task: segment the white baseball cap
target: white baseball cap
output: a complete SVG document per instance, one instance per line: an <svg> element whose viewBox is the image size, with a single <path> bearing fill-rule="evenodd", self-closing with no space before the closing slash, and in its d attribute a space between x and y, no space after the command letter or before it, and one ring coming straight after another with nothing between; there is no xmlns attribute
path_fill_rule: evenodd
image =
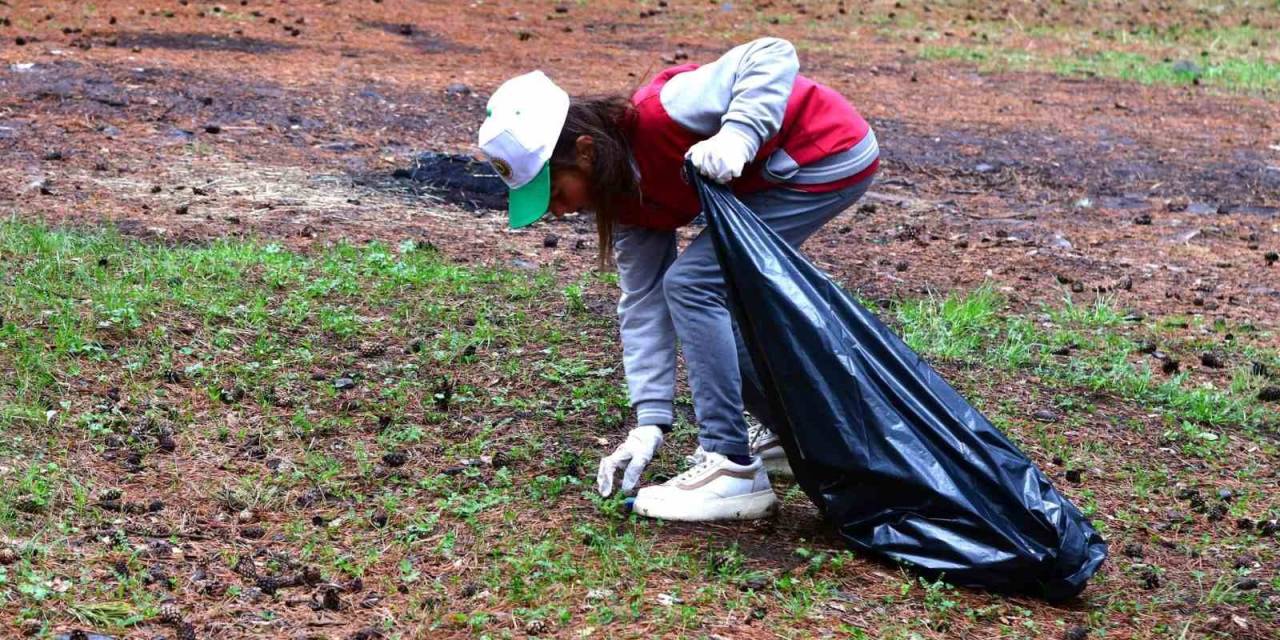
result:
<svg viewBox="0 0 1280 640"><path fill-rule="evenodd" d="M550 197L550 176L549 161L564 124L569 106L569 95L540 71L535 71L507 80L492 94L487 104L487 116L479 131L479 144L495 171L509 187L509 222L511 228L525 227L543 217L548 210Z"/></svg>

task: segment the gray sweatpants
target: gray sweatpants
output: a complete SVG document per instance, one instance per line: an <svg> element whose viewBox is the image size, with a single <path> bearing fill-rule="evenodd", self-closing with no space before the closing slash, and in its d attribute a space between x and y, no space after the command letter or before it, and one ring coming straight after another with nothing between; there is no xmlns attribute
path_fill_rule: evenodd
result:
<svg viewBox="0 0 1280 640"><path fill-rule="evenodd" d="M710 236L704 231L678 256L676 233L623 225L615 231L615 251L622 294L618 307L627 381L638 424L672 424L677 336L683 349L699 428L699 444L706 450L728 455L748 455L749 449L744 407L767 427L773 423L727 305L725 286ZM831 193L811 193L779 188L745 196L742 201L791 246L798 247L819 228L859 199L873 182L870 178L858 184Z"/></svg>

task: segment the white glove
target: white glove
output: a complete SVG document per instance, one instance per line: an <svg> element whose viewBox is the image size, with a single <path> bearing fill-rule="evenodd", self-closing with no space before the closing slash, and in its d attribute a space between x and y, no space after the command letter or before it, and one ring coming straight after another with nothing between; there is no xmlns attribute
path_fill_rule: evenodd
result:
<svg viewBox="0 0 1280 640"><path fill-rule="evenodd" d="M626 440L610 455L601 460L598 473L598 490L602 496L609 496L613 491L614 478L618 471L625 467L622 483L619 489L622 494L629 494L634 490L644 469L654 456L664 439L662 431L657 425L642 425L631 430Z"/></svg>
<svg viewBox="0 0 1280 640"><path fill-rule="evenodd" d="M718 133L707 139L694 144L685 155L698 169L701 174L723 185L742 175L744 166L753 158L755 144L742 133L732 127L721 129Z"/></svg>

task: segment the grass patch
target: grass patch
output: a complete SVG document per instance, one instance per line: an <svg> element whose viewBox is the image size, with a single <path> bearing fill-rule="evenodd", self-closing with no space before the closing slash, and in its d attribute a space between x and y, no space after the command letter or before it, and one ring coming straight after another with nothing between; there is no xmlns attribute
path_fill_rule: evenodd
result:
<svg viewBox="0 0 1280 640"><path fill-rule="evenodd" d="M595 495L593 471L599 455L616 444L628 418L614 325L597 301L617 286L608 273L559 283L551 274L459 265L412 243L341 245L304 255L261 241L172 247L131 241L110 232L66 229L1 221L0 367L14 374L0 381L0 554L0 591L16 634L81 626L118 635L156 635L161 604L174 599L201 616L239 606L265 629L303 628L316 613L288 603L339 584L337 617L365 611L360 601L374 593L385 616L370 621L392 638L443 635L624 635L635 627L662 636L708 635L749 622L783 637L809 637L837 627L854 637L983 636L1004 623L1039 632L1062 621L1055 609L1036 610L885 569L842 549L834 540L779 529L766 535L725 525L717 534L630 516L619 499ZM1250 398L1260 379L1241 371L1226 388L1153 372L1136 344L1157 338L1170 353L1204 346L1175 343L1174 325L1136 324L1108 299L1064 300L1028 315L1012 314L997 291L981 290L900 302L887 315L914 348L947 364L966 364L956 381L962 388L995 376L1037 377L1054 391L1053 406L1087 417L1095 411L1082 389L1101 389L1168 414L1160 441L1186 455L1219 458L1241 426L1261 427L1266 416ZM1025 408L973 394L1020 441L1073 462L1108 454L1046 425L1024 426ZM1174 472L1136 466L1131 472L1144 506L1164 500ZM697 430L681 419L653 473L674 471ZM1246 490L1231 504L1233 518L1276 513L1265 491ZM789 518L817 518L798 487L780 485ZM1081 507L1099 515L1115 510L1104 491L1079 492ZM1241 341L1233 354L1277 366L1276 354ZM312 575L316 584L264 591L262 586L299 578ZM1239 484L1266 482L1262 466L1241 472ZM1203 589L1208 599L1221 597L1216 575ZM856 622L831 612L861 611ZM1140 517L1119 509L1120 523ZM1265 340L1265 331L1235 332Z"/></svg>
<svg viewBox="0 0 1280 640"><path fill-rule="evenodd" d="M1004 49L986 45L952 45L946 46L924 45L917 54L925 60L953 60L976 64L983 72L1020 71L1044 71L1067 75L1086 75L1113 78L1147 84L1186 85L1201 84L1239 91L1268 91L1280 88L1280 63L1257 59L1220 58L1213 60L1199 56L1191 60L1156 58L1140 53L1104 50L1068 56L1031 54L1024 51Z"/></svg>

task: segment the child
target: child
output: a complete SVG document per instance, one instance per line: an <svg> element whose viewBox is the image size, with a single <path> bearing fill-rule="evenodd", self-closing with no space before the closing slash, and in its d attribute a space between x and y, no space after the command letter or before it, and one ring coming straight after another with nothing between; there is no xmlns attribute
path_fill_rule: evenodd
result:
<svg viewBox="0 0 1280 640"><path fill-rule="evenodd" d="M601 265L615 257L622 293L618 307L626 377L638 427L599 465L598 490L607 497L612 491L617 472L623 473L620 491L630 494L672 425L677 338L683 347L700 435L693 467L663 484L642 488L636 496L634 511L651 517L680 520L750 519L766 516L777 507L764 462L786 464L778 439L764 429L749 434L744 408L767 428L773 421L728 309L724 282L709 236L703 232L679 255L675 230L691 222L701 212L697 196L682 174L686 157L705 177L729 184L741 200L788 243L795 247L864 194L879 164L876 138L862 117L837 92L798 75L795 47L782 39L764 38L736 47L705 67L691 64L666 69L629 99L620 96L572 99L538 70L507 81L491 96L478 143L510 189L509 218L512 229L532 224L546 214L590 210L596 215Z"/></svg>

